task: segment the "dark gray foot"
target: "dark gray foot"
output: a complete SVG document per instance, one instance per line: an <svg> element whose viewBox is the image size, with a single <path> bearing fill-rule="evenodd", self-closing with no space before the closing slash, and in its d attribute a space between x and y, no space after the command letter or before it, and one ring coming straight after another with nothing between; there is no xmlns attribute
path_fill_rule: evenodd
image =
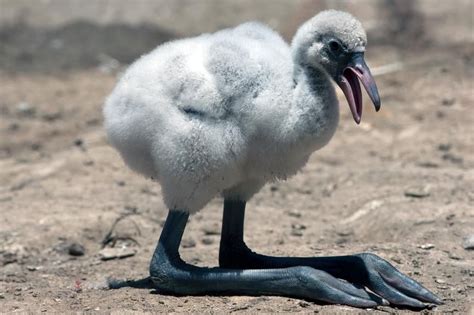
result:
<svg viewBox="0 0 474 315"><path fill-rule="evenodd" d="M267 269L201 268L187 264L180 259L178 249L189 214L171 210L166 221L157 247L154 253L150 267L151 280L160 292L183 295L222 294L267 295L277 295L301 298L311 300L366 308L378 306L379 299L345 281L337 279L326 272L305 266L299 266L275 269Z"/></svg>
<svg viewBox="0 0 474 315"><path fill-rule="evenodd" d="M392 305L416 308L425 308L430 306L424 303L442 304L442 300L414 280L400 272L387 261L373 254L365 253L347 256L331 257L309 257L305 258L289 257L274 257L257 254L248 249L243 240L243 227L245 211L245 203L237 201L225 201L224 215L219 260L220 266L226 268L250 268L255 269L278 268L288 268L296 266L308 266L320 271L326 272L336 278L343 279L358 287L367 288L381 297L389 301Z"/></svg>

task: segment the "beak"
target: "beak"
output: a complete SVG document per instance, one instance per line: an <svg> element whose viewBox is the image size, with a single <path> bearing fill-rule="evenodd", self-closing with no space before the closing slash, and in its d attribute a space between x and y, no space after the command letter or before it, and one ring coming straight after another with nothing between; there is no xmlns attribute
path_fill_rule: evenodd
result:
<svg viewBox="0 0 474 315"><path fill-rule="evenodd" d="M363 83L362 84L367 92L373 103L376 111L379 111L381 104L377 87L374 79L368 67L365 62L363 52L353 53L347 65L339 77L337 82L346 97L355 122L359 124L361 120L362 112L362 95L359 80Z"/></svg>

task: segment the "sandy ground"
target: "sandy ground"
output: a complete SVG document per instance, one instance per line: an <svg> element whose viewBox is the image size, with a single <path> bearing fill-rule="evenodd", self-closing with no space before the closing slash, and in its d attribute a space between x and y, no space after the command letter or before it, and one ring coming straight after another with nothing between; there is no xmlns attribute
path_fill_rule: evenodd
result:
<svg viewBox="0 0 474 315"><path fill-rule="evenodd" d="M354 124L345 101L341 98L342 119L337 133L329 145L313 155L306 167L291 180L268 185L249 202L246 223L246 241L255 251L277 255L337 255L368 251L379 254L441 296L445 304L425 313L474 313L474 251L465 249L465 239L474 234L474 137L473 96L474 52L471 45L451 47L434 47L419 54L396 55L383 45L369 52L369 63L375 67L399 60L406 62L406 69L377 77L383 104L381 112L375 113L366 97L363 122L359 127ZM101 106L116 82L116 73L90 68L47 74L40 72L0 72L0 302L3 312L33 311L38 312L95 311L111 312L134 311L146 312L255 313L259 312L360 313L358 309L341 306L323 306L312 302L280 297L211 296L195 297L177 297L160 295L150 289L124 288L117 290L105 290L107 278L138 279L148 276L148 264L166 214L159 185L130 172L107 142L102 127ZM191 218L184 236L182 255L187 261L203 266L217 265L222 200L216 199L203 210ZM132 256L120 259L102 260L102 248L122 249ZM370 313L402 313L410 311L383 307Z"/></svg>

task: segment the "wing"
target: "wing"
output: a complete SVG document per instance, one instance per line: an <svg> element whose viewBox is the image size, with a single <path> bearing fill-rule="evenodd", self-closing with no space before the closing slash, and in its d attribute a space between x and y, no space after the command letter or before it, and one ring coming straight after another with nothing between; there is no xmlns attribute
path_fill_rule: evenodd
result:
<svg viewBox="0 0 474 315"><path fill-rule="evenodd" d="M267 87L272 85L275 79L287 75L291 62L290 49L280 36L268 27L262 24L252 22L243 24L235 28L221 31L213 35L209 45L206 68L215 80L216 87L228 102L241 102L248 98L254 97Z"/></svg>
<svg viewBox="0 0 474 315"><path fill-rule="evenodd" d="M160 46L134 63L127 72L123 81L130 85L136 86L137 91L148 90L140 95L147 95L156 97L156 106L163 104L176 108L186 115L205 118L220 119L226 118L237 104L247 104L257 95L268 86L278 86L273 81L277 78L287 77L291 70L291 59L289 47L278 34L262 24L254 23L245 23L233 29L223 30L213 34L206 34L198 37L174 41Z"/></svg>

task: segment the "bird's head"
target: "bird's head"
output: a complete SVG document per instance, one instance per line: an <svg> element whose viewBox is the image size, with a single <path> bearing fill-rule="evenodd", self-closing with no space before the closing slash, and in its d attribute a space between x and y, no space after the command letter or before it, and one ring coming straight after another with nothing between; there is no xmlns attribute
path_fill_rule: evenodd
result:
<svg viewBox="0 0 474 315"><path fill-rule="evenodd" d="M305 68L323 68L335 82L339 85L347 99L351 112L356 123L360 123L362 112L362 96L359 79L365 88L377 111L380 109L380 99L376 84L364 59L364 54L367 41L367 36L360 22L348 13L332 10L328 10L318 14L300 27L292 42L294 62Z"/></svg>

